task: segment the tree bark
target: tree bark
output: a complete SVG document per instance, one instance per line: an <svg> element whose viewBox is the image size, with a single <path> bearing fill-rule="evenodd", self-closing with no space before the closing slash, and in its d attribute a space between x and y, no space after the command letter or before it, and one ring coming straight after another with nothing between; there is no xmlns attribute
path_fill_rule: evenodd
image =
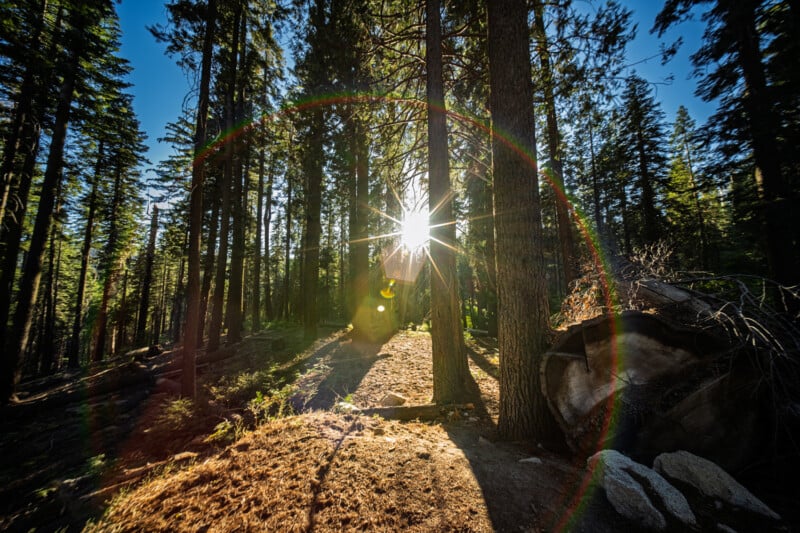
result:
<svg viewBox="0 0 800 533"><path fill-rule="evenodd" d="M439 0L427 0L426 5L426 58L428 114L427 122L428 136L430 237L431 279L431 330L433 361L433 401L438 404L456 403L465 400L468 393L467 382L469 374L461 324L455 256L455 223L452 210L453 192L450 185L448 143L442 67L440 5Z"/></svg>
<svg viewBox="0 0 800 533"><path fill-rule="evenodd" d="M200 158L206 139L211 64L213 57L214 31L216 23L216 0L208 0L203 43L201 71L194 143L194 156L190 194L187 288L187 316L184 334L183 367L181 392L182 396L194 399L196 395L196 369L195 360L199 326L200 288L200 243L202 230L203 202L204 163Z"/></svg>
<svg viewBox="0 0 800 533"><path fill-rule="evenodd" d="M119 237L117 219L122 199L121 183L122 177L121 163L117 161L115 172L115 178L110 216L110 226L104 253L107 263L105 267L102 296L95 323L93 350L91 360L95 362L102 361L104 357L107 333L108 309L112 290L116 281L118 266L117 249Z"/></svg>
<svg viewBox="0 0 800 533"><path fill-rule="evenodd" d="M83 311L85 295L86 281L90 256L95 214L97 207L97 192L99 177L104 155L104 143L101 141L98 147L98 154L88 202L88 210L83 242L81 250L81 264L76 295L72 331L68 349L68 366L76 369L79 365L80 343L80 334L83 324Z"/></svg>
<svg viewBox="0 0 800 533"><path fill-rule="evenodd" d="M229 286L225 320L228 330L227 343L235 343L241 340L243 325L243 287L245 240L245 210L244 203L246 196L245 188L243 181L247 176L249 168L249 140L239 137L233 143L231 147L236 153L232 154L235 159L233 177L231 216L232 214L232 244ZM231 87L236 90L236 103L234 107L234 124L243 119L244 111L244 78L239 74L244 65L244 56L246 52L247 34L246 15L242 13L242 6L238 5L236 19L240 25L240 30L234 34L233 49L240 54L238 62L234 61L231 76Z"/></svg>
<svg viewBox="0 0 800 533"><path fill-rule="evenodd" d="M368 194L368 165L366 141L362 126L353 112L349 126L350 142L350 160L349 170L351 182L349 198L350 206L349 245L349 266L350 292L348 296L351 300L349 314L354 327L353 334L359 336L368 333L365 329L366 325L356 320L359 307L364 306L369 295L369 259L368 228L367 223L369 199Z"/></svg>
<svg viewBox="0 0 800 533"><path fill-rule="evenodd" d="M231 190L234 178L234 151L233 142L230 138L225 144L224 151L225 158L224 163L222 185L222 201L218 251L214 289L212 297L212 310L209 330L208 351L213 351L219 348L223 323L225 283L228 266L228 255L232 203ZM225 124L226 131L232 131L234 124L233 96L235 85L235 75L238 53L238 23L234 21L234 43L232 47L230 60L234 74L230 76L225 94L224 108Z"/></svg>
<svg viewBox="0 0 800 533"><path fill-rule="evenodd" d="M514 440L533 438L547 443L557 429L540 390L539 366L546 346L548 306L542 250L542 231L536 162L534 158L535 137L527 21L527 8L525 0L496 0L488 3L488 39L490 86L490 103L493 126L494 207L496 230L500 368L500 406L498 430L503 438Z"/></svg>
<svg viewBox="0 0 800 533"><path fill-rule="evenodd" d="M318 310L319 270L319 263L321 231L321 193L323 173L323 158L324 150L323 141L324 113L322 109L318 107L311 111L311 127L307 157L307 171L305 222L304 235L304 256L302 280L303 310L303 319L304 333L307 338L314 338L317 334Z"/></svg>
<svg viewBox="0 0 800 533"><path fill-rule="evenodd" d="M154 202L152 208L151 223L147 249L146 248L145 259L144 272L140 297L138 319L135 336L137 345L143 345L146 341L146 329L149 307L150 293L153 277L153 265L155 257L155 249L158 226L158 207Z"/></svg>
<svg viewBox="0 0 800 533"><path fill-rule="evenodd" d="M265 261L264 294L266 318L270 323L274 318L274 314L272 302L272 289L270 265L271 261L270 257L271 253L270 244L271 232L272 202L276 156L274 152L272 153L266 192L264 216L263 220L264 230L264 255Z"/></svg>

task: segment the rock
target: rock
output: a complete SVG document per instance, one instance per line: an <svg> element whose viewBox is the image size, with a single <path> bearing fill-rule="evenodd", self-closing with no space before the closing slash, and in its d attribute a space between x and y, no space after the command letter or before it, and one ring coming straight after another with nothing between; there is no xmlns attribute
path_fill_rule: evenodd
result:
<svg viewBox="0 0 800 533"><path fill-rule="evenodd" d="M351 403L342 401L337 403L335 407L335 411L340 413L351 414L356 414L361 412L361 409Z"/></svg>
<svg viewBox="0 0 800 533"><path fill-rule="evenodd" d="M686 526L697 527L697 520L686 499L680 492L655 471L633 461L615 450L602 450L587 460L588 467L597 469L600 486L604 488L609 501L618 513L647 529L662 531L667 528L667 520L662 512L666 512Z"/></svg>
<svg viewBox="0 0 800 533"><path fill-rule="evenodd" d="M527 457L529 458L524 458L519 460L518 462L520 463L541 464L542 464L542 460L540 458L536 457Z"/></svg>
<svg viewBox="0 0 800 533"><path fill-rule="evenodd" d="M725 502L735 507L752 512L777 521L782 518L739 483L724 470L712 462L708 460L685 451L661 454L654 460L654 469L666 477L692 486L705 496Z"/></svg>
<svg viewBox="0 0 800 533"><path fill-rule="evenodd" d="M381 406L388 407L394 407L403 405L408 401L405 397L399 394L392 392L390 392L385 395L381 401Z"/></svg>

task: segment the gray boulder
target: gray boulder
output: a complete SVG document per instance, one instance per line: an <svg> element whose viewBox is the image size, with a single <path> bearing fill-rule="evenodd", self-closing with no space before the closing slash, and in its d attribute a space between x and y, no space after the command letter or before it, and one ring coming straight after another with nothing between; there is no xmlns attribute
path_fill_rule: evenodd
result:
<svg viewBox="0 0 800 533"><path fill-rule="evenodd" d="M697 527L697 520L684 496L660 475L651 469L633 461L624 455L614 450L602 450L587 460L587 467L596 469L598 482L604 488L608 500L619 514L633 521L642 527L652 530L662 531L667 528L667 519L664 512L673 517L686 527Z"/></svg>
<svg viewBox="0 0 800 533"><path fill-rule="evenodd" d="M724 502L734 507L755 513L768 518L778 521L781 517L739 483L725 471L714 463L708 460L686 451L659 454L654 461L654 469L669 479L689 485L693 487L705 496Z"/></svg>

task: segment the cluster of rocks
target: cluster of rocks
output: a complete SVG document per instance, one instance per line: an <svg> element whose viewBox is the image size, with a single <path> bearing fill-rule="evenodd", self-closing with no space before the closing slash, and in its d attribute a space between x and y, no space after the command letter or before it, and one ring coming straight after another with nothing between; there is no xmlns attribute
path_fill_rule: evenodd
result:
<svg viewBox="0 0 800 533"><path fill-rule="evenodd" d="M593 472L596 483L603 488L607 499L617 512L643 529L654 531L787 531L782 518L715 463L686 451L663 453L656 457L652 469L636 462L616 450L606 449L588 458L587 465Z"/></svg>

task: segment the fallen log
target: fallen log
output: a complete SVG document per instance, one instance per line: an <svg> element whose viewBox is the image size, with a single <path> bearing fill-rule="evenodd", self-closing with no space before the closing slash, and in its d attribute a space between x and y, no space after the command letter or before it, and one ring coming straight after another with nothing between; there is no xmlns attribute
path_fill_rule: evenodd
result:
<svg viewBox="0 0 800 533"><path fill-rule="evenodd" d="M120 391L129 387L136 387L151 385L154 381L154 377L147 367L137 362L130 362L125 364L107 369L74 382L54 391L45 392L8 405L2 408L2 415L5 420L9 420L33 416L37 413L56 407L61 407L79 401L88 401L95 397Z"/></svg>
<svg viewBox="0 0 800 533"><path fill-rule="evenodd" d="M361 415L372 416L376 415L382 418L402 421L421 420L430 421L446 417L450 417L454 413L460 411L468 411L474 409L473 404L457 404L449 405L426 404L420 405L368 408L357 411Z"/></svg>

